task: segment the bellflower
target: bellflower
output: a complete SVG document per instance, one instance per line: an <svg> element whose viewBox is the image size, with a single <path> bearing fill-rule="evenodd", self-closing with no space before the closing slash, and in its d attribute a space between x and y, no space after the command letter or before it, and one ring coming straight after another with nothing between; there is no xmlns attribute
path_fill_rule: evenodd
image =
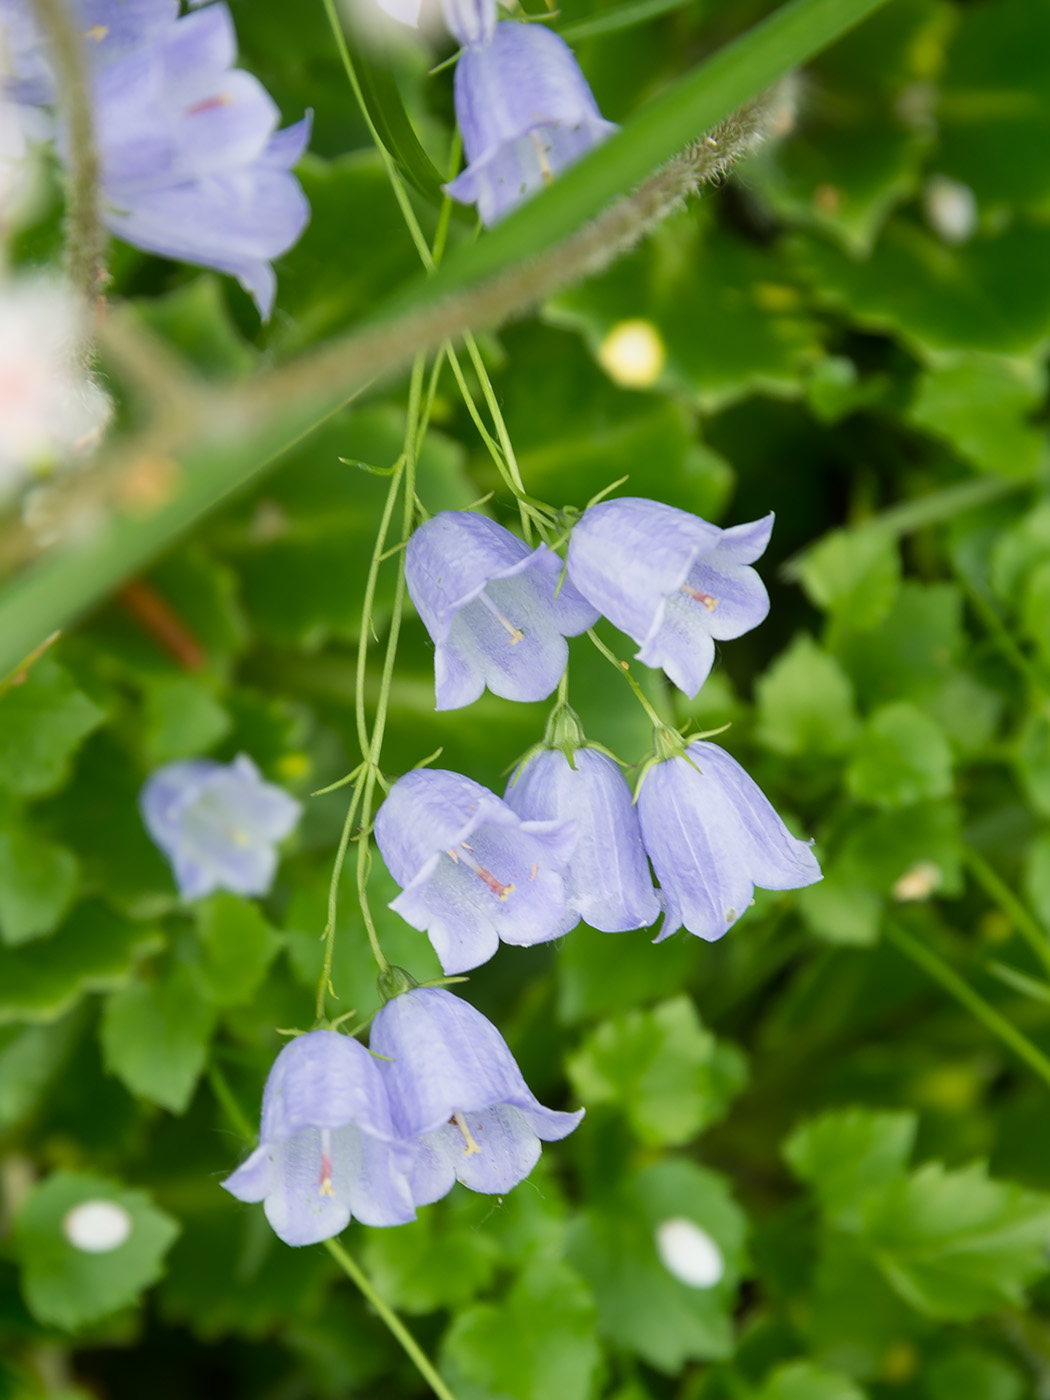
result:
<svg viewBox="0 0 1050 1400"><path fill-rule="evenodd" d="M300 817L301 805L281 789L263 780L251 759L242 754L228 766L209 759L174 762L153 772L140 794L140 811L150 836L170 862L181 896L195 900L219 888L243 895L264 895L271 889L277 865L276 843L290 833Z"/></svg>
<svg viewBox="0 0 1050 1400"><path fill-rule="evenodd" d="M793 837L761 790L734 759L713 742L694 741L685 754L654 763L644 775L637 802L643 840L663 893L666 914L657 943L684 926L692 933L709 941L718 939L739 919L751 902L755 886L772 890L794 889L813 884L823 877L808 843Z"/></svg>
<svg viewBox="0 0 1050 1400"><path fill-rule="evenodd" d="M497 17L497 0L440 0L440 9L446 26L461 45L487 43L493 38ZM378 0L381 9L393 18L412 27L418 27L424 0Z"/></svg>
<svg viewBox="0 0 1050 1400"><path fill-rule="evenodd" d="M577 847L564 871L568 908L592 927L605 931L621 931L651 926L661 909L654 891L630 788L614 762L596 748L583 746L573 750L573 766L560 748L547 748L530 758L511 780L504 799L522 818L533 820L574 820L579 832Z"/></svg>
<svg viewBox="0 0 1050 1400"><path fill-rule="evenodd" d="M509 806L482 785L456 772L420 768L407 773L392 786L375 819L375 838L390 874L403 890L389 906L415 928L427 932L446 974L464 972L485 962L495 954L499 941L526 946L551 940L573 926L577 919L567 912L565 885L561 874L576 843L576 827L569 821L523 821Z"/></svg>
<svg viewBox="0 0 1050 1400"><path fill-rule="evenodd" d="M624 497L590 506L573 530L568 555L569 575L581 594L641 647L636 658L664 672L687 695L694 696L707 678L714 660L714 641L736 638L757 626L769 612L768 594L756 572L748 566L764 552L772 529L773 515L724 530L684 511L652 500Z"/></svg>
<svg viewBox="0 0 1050 1400"><path fill-rule="evenodd" d="M436 709L455 709L476 701L486 686L496 695L519 701L536 701L551 694L565 670L568 652L565 636L577 635L593 625L599 615L562 576L562 561L542 544L533 551L516 536L488 518L469 511L442 511L418 528L408 542L405 561L406 582L410 596L435 645Z"/></svg>
<svg viewBox="0 0 1050 1400"><path fill-rule="evenodd" d="M560 1140L574 1130L584 1114L548 1110L533 1096L500 1032L472 1006L441 988L416 988L390 999L374 1019L370 1040L388 1089L394 1120L402 1136L412 1142L416 1152L411 1174L411 1193L417 1207L444 1197L457 1179L474 1191L501 1195L527 1177L540 1156L540 1141Z"/></svg>
<svg viewBox="0 0 1050 1400"><path fill-rule="evenodd" d="M236 42L230 12L221 3L179 18L151 42L110 63L95 77L94 96L105 220L111 231L135 246L156 254L217 269L236 277L267 320L274 302L276 283L271 261L296 243L310 215L307 200L290 170L302 154L309 138L310 118L277 132L278 110L256 77L233 67Z"/></svg>
<svg viewBox="0 0 1050 1400"><path fill-rule="evenodd" d="M562 38L543 26L510 21L497 24L490 42L470 44L458 60L454 82L455 111L469 165L445 188L459 202L477 205L482 222L491 225L614 132L617 127L604 119L573 54Z"/></svg>
<svg viewBox="0 0 1050 1400"><path fill-rule="evenodd" d="M264 1090L259 1148L221 1185L234 1196L245 1202L263 1201L266 1217L278 1236L288 1245L309 1245L341 1233L353 1217L368 1225L387 1226L408 1222L415 1214L407 1178L412 1153L398 1139L378 1061L356 1040L329 1030L318 1030L296 1037L278 1054Z"/></svg>

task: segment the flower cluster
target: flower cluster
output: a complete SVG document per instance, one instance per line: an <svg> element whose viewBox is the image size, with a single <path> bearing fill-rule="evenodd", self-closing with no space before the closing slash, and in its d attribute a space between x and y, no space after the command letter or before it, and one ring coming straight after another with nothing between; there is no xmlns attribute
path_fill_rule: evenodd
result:
<svg viewBox="0 0 1050 1400"><path fill-rule="evenodd" d="M457 1180L478 1193L503 1194L527 1176L540 1156L540 1142L562 1139L575 1128L584 1114L548 1110L533 1096L499 1031L470 1005L442 989L415 987L392 997L376 1015L371 1032L371 1053L353 1038L323 1028L295 1038L277 1057L264 1092L259 1148L222 1184L235 1196L248 1203L261 1201L273 1230L289 1245L308 1245L340 1233L352 1218L379 1227L413 1220L416 1208L445 1196Z"/></svg>
<svg viewBox="0 0 1050 1400"><path fill-rule="evenodd" d="M447 974L469 970L493 957L500 941L526 946L556 939L581 920L603 931L650 927L664 910L659 942L682 927L707 941L720 938L751 904L754 888L795 889L822 878L809 844L792 836L756 784L724 749L699 739L688 743L662 726L635 798L615 761L586 739L567 703L556 706L543 744L516 771L502 800L479 784L451 771L417 769L395 782L377 817L374 835L401 893L390 906L415 928L427 932ZM662 670L689 696L695 695L712 668L715 641L738 637L760 623L768 613L768 595L752 564L766 550L773 516L725 530L657 501L622 497L590 507L572 530L566 568L545 544L531 550L495 522L468 512L443 512L421 526L408 543L405 568L409 593L434 641L437 708L469 704L487 684L495 694L519 700L541 700L555 689L567 663L564 636L583 631L602 613L639 644L638 659Z"/></svg>
<svg viewBox="0 0 1050 1400"><path fill-rule="evenodd" d="M220 270L236 277L253 298L263 318L270 316L276 292L271 261L296 243L310 215L307 201L291 170L304 151L310 132L310 116L279 132L278 109L256 78L234 67L236 42L230 11L222 3L179 17L177 0L74 0L73 8L91 78L103 216L111 231L140 249ZM25 132L39 136L49 131L43 109L55 105L58 86L50 55L27 0L0 0L0 44L8 53L7 99L19 107ZM59 156L68 159L68 134L60 124L55 133Z"/></svg>
<svg viewBox="0 0 1050 1400"><path fill-rule="evenodd" d="M464 48L456 67L454 86L455 108L468 165L446 188L455 200L474 205L486 226L495 223L618 128L604 119L571 50L558 35L538 24L509 21L497 23L496 0L440 0L446 26ZM385 11L412 25L418 19L419 2L406 6L403 0L379 0Z"/></svg>

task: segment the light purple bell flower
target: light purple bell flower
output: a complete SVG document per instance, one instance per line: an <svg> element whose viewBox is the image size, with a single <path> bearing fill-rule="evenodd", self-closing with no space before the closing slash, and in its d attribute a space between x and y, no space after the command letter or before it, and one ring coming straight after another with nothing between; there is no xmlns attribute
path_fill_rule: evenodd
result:
<svg viewBox="0 0 1050 1400"><path fill-rule="evenodd" d="M413 1220L415 1213L406 1173L411 1169L413 1151L401 1141L393 1122L386 1087L377 1059L356 1040L329 1030L318 1030L296 1037L278 1054L264 1090L259 1148L221 1185L242 1202L264 1202L265 1215L280 1239L292 1246L313 1244L341 1233L353 1217L370 1226L391 1226Z"/></svg>
<svg viewBox="0 0 1050 1400"><path fill-rule="evenodd" d="M579 833L577 846L564 872L568 908L593 928L610 932L648 927L656 921L661 906L654 890L630 788L614 761L594 747L575 748L572 767L563 750L548 747L529 759L509 783L504 800L525 820L574 820Z"/></svg>
<svg viewBox="0 0 1050 1400"><path fill-rule="evenodd" d="M373 1020L370 1046L379 1057L395 1123L403 1137L412 1142L416 1152L410 1178L412 1197L418 1207L444 1197L457 1179L475 1192L504 1194L528 1176L540 1155L540 1142L560 1140L575 1129L584 1112L559 1112L543 1107L529 1089L500 1031L472 1006L441 988L416 988L390 999Z"/></svg>
<svg viewBox="0 0 1050 1400"><path fill-rule="evenodd" d="M769 598L761 579L749 565L763 554L772 531L773 515L724 530L684 511L649 499L624 497L590 506L573 529L568 554L569 575L583 596L641 647L635 657L652 668L661 668L686 695L695 696L708 676L714 660L714 642L739 637L761 623L769 611Z"/></svg>
<svg viewBox="0 0 1050 1400"><path fill-rule="evenodd" d="M445 25L461 45L487 43L493 38L497 19L497 0L440 0L440 9ZM421 13L424 8L423 0L378 0L381 10L400 22L417 28Z"/></svg>
<svg viewBox="0 0 1050 1400"><path fill-rule="evenodd" d="M468 165L445 189L457 201L475 205L484 224L492 225L618 129L603 118L570 48L558 35L541 25L509 21L498 24L489 43L473 43L463 51L456 68L454 83L455 108Z"/></svg>
<svg viewBox="0 0 1050 1400"><path fill-rule="evenodd" d="M245 895L265 895L272 885L277 866L276 844L291 832L300 818L302 805L278 787L265 781L250 758L242 754L227 766L212 760L178 761L153 772L140 793L140 809L147 831L170 863L181 895L187 899L197 899L219 889Z"/></svg>
<svg viewBox="0 0 1050 1400"><path fill-rule="evenodd" d="M599 615L563 576L563 561L543 544L532 550L514 534L486 517L467 511L442 511L419 527L408 542L405 561L406 584L415 607L435 644L436 709L447 710L471 704L487 687L496 695L522 702L542 700L553 692L565 669L569 652L564 637L577 635L593 625Z"/></svg>
<svg viewBox="0 0 1050 1400"><path fill-rule="evenodd" d="M426 931L447 975L463 972L485 963L496 953L500 941L527 946L552 940L574 926L577 917L567 911L565 885L562 874L578 838L575 823L562 821L523 821L508 805L482 785L456 772L421 768L404 775L393 786L375 818L375 840L391 875L403 891L389 906L417 930Z"/></svg>
<svg viewBox="0 0 1050 1400"><path fill-rule="evenodd" d="M219 3L180 18L156 38L98 73L94 90L105 221L112 232L142 250L216 269L236 277L255 302L263 319L270 317L277 283L270 262L297 242L309 218L309 204L290 169L302 155L310 134L311 117L278 132L278 108L255 77L235 68L236 38L228 9Z"/></svg>
<svg viewBox="0 0 1050 1400"><path fill-rule="evenodd" d="M764 794L738 763L717 744L697 740L688 746L687 757L674 757L653 764L645 773L637 800L642 837L663 894L666 915L656 943L682 928L709 941L717 940L740 918L752 901L755 886L771 890L799 889L823 878L809 843L792 836Z"/></svg>

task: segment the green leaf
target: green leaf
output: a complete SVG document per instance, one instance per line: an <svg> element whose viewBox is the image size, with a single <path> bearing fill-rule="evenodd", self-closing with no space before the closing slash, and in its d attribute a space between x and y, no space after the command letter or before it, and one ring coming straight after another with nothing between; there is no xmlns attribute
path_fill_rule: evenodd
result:
<svg viewBox="0 0 1050 1400"><path fill-rule="evenodd" d="M740 1277L746 1263L744 1247L746 1220L723 1178L684 1159L670 1158L647 1167L622 1184L610 1199L576 1218L570 1231L569 1257L593 1289L598 1308L600 1332L617 1347L630 1349L659 1370L674 1376L688 1360L714 1360L730 1356L734 1344L732 1316ZM656 1230L664 1223L683 1219L698 1227L719 1252L725 1270L719 1280L706 1287L689 1286L670 1272L657 1253Z"/></svg>
<svg viewBox="0 0 1050 1400"><path fill-rule="evenodd" d="M951 663L964 647L963 600L960 590L953 583L923 584L910 579L902 585L892 605L878 627L859 636L845 632L835 639L835 652L851 676L862 702L871 705L898 699L920 702L932 702L957 675Z"/></svg>
<svg viewBox="0 0 1050 1400"><path fill-rule="evenodd" d="M857 744L853 760L847 772L847 786L857 800L888 808L909 806L927 799L946 797L952 790L952 751L940 726L922 710L906 701L882 707L872 715Z"/></svg>
<svg viewBox="0 0 1050 1400"><path fill-rule="evenodd" d="M8 830L0 829L0 936L8 945L16 945L53 932L65 916L76 894L79 882L79 867L76 857L71 851L40 836L25 824Z"/></svg>
<svg viewBox="0 0 1050 1400"><path fill-rule="evenodd" d="M230 376L245 373L257 364L258 353L242 339L231 319L220 278L213 274L199 275L165 295L139 299L134 302L134 313L149 327L163 336L192 363L196 370L214 376ZM124 312L129 314L126 302Z"/></svg>
<svg viewBox="0 0 1050 1400"><path fill-rule="evenodd" d="M68 772L70 761L83 739L104 721L104 712L74 685L67 672L51 655L45 655L32 665L23 681L0 695L0 787L27 796L35 796L54 790L63 782Z"/></svg>
<svg viewBox="0 0 1050 1400"><path fill-rule="evenodd" d="M1022 360L969 351L933 364L922 373L907 417L916 426L949 442L960 455L984 470L1011 476L1032 476L1046 452L1044 438L1032 420L1046 396L1046 367Z"/></svg>
<svg viewBox="0 0 1050 1400"><path fill-rule="evenodd" d="M509 1400L589 1400L600 1359L600 1350L594 1336L595 1310L589 1292L575 1273L559 1262L534 1263L516 1281L501 1304L479 1304L458 1314L446 1335L442 1349L442 1368L459 1400L480 1400L484 1397L505 1397Z"/></svg>
<svg viewBox="0 0 1050 1400"><path fill-rule="evenodd" d="M101 1041L106 1069L120 1079L130 1091L179 1115L186 1110L206 1061L209 1042L215 1021L215 1009L201 994L200 984L189 967L179 962L159 980L141 980L111 995L106 1001L101 1028Z"/></svg>
<svg viewBox="0 0 1050 1400"><path fill-rule="evenodd" d="M74 1013L52 1026L30 1026L10 1032L4 1032L0 1047L0 1132L16 1126L34 1111L65 1064L83 1028L83 1020Z"/></svg>
<svg viewBox="0 0 1050 1400"><path fill-rule="evenodd" d="M828 612L847 629L861 632L875 627L886 617L897 595L900 582L900 562L896 542L887 534L875 527L833 531L809 550L802 559L800 568L802 585L811 602Z"/></svg>
<svg viewBox="0 0 1050 1400"><path fill-rule="evenodd" d="M889 1378L903 1351L904 1359L913 1354L909 1338L925 1324L888 1284L883 1275L854 1239L832 1232L824 1232L820 1242L820 1252L813 1280L812 1311L808 1331L814 1355L820 1362L862 1381Z"/></svg>
<svg viewBox="0 0 1050 1400"><path fill-rule="evenodd" d="M852 683L837 661L821 649L809 635L802 632L765 672L756 684L756 698L758 713L757 737L768 749L787 755L839 753L850 747L858 728Z"/></svg>
<svg viewBox="0 0 1050 1400"><path fill-rule="evenodd" d="M482 1227L491 1210L491 1201L465 1197L465 1193L454 1192L452 1196L419 1214L416 1220L395 1230L369 1230L365 1238L363 1263L381 1296L397 1310L410 1314L424 1314L444 1309L458 1312L489 1285L504 1255L492 1234ZM449 1259L455 1259L455 1270L449 1270Z"/></svg>
<svg viewBox="0 0 1050 1400"><path fill-rule="evenodd" d="M913 1149L918 1123L916 1115L908 1112L877 1112L860 1108L833 1112L800 1124L784 1144L784 1156L795 1175L811 1187L829 1221L840 1228L855 1230L860 1227L864 1201L873 1189L884 1186L902 1173Z"/></svg>
<svg viewBox="0 0 1050 1400"><path fill-rule="evenodd" d="M820 937L831 943L852 946L870 946L878 941L883 905L882 899L849 869L835 863L823 866L824 880L798 892L797 899L799 909L808 926Z"/></svg>
<svg viewBox="0 0 1050 1400"><path fill-rule="evenodd" d="M758 1394L757 1400L865 1400L865 1393L848 1377L825 1369L809 1361L795 1361L779 1367L768 1377Z"/></svg>
<svg viewBox="0 0 1050 1400"><path fill-rule="evenodd" d="M202 981L217 1006L232 1006L249 1002L262 982L273 959L283 945L283 940L267 921L256 904L229 893L217 893L197 905L196 912L204 957L201 967Z"/></svg>
<svg viewBox="0 0 1050 1400"><path fill-rule="evenodd" d="M203 755L228 734L231 727L231 716L216 699L212 688L205 683L190 677L173 677L153 681L146 691L145 716L145 753L147 762L152 768L174 760Z"/></svg>
<svg viewBox="0 0 1050 1400"><path fill-rule="evenodd" d="M681 995L648 1011L636 1010L604 1022L586 1037L579 1051L570 1057L566 1068L579 1097L590 1106L610 1102L621 1107L641 1141L651 1145L685 1143L726 1114L731 1101L743 1088L747 1078L746 1060L734 1045L719 1041L703 1027L691 999Z"/></svg>
<svg viewBox="0 0 1050 1400"><path fill-rule="evenodd" d="M930 1400L1022 1400L1029 1391L1027 1378L1018 1367L997 1352L965 1344L957 1351L931 1364L926 1380Z"/></svg>
<svg viewBox="0 0 1050 1400"><path fill-rule="evenodd" d="M22 1285L27 1304L39 1322L73 1331L137 1302L141 1293L161 1276L164 1257L179 1232L178 1222L152 1204L146 1192L129 1189L107 1178L60 1170L34 1189L15 1218L14 1243L22 1269ZM105 1252L94 1253L75 1247L65 1236L63 1225L71 1209L91 1201L111 1202L130 1216L130 1232L123 1243Z"/></svg>
<svg viewBox="0 0 1050 1400"><path fill-rule="evenodd" d="M848 315L861 329L896 335L923 360L967 350L1003 355L1036 355L1050 338L1050 229L1016 221L997 234L980 234L963 247L949 247L909 218L899 214L890 221L870 257L861 261L816 238L792 240L797 265L825 306Z"/></svg>
<svg viewBox="0 0 1050 1400"><path fill-rule="evenodd" d="M567 1025L628 1010L640 1004L672 996L683 984L695 962L695 950L690 941L670 939L654 948L649 931L641 930L612 934L596 931L581 923L560 950L557 962L559 1018Z"/></svg>
<svg viewBox="0 0 1050 1400"><path fill-rule="evenodd" d="M756 250L718 231L710 222L690 212L664 225L635 253L615 265L609 272L556 297L546 311L558 324L580 329L595 355L616 325L644 317L666 347L667 359L659 384L685 392L705 411L714 411L756 390L783 394L798 390L806 362L818 354L816 327L805 312L802 298L783 265L768 253ZM667 265L692 267L689 279L668 278ZM718 336L697 336L696 325L705 322L718 324Z"/></svg>
<svg viewBox="0 0 1050 1400"><path fill-rule="evenodd" d="M125 985L135 963L159 948L163 941L156 929L132 923L95 904L80 905L63 926L47 943L35 943L13 950L0 948L0 1023L50 1021L58 1018L87 992L108 990Z"/></svg>
<svg viewBox="0 0 1050 1400"><path fill-rule="evenodd" d="M965 1322L1007 1306L1022 1306L1026 1287L1047 1272L1046 1240L1050 1231L1050 1196L990 1180L982 1163L951 1172L938 1163L929 1163L905 1179L894 1182L867 1203L863 1231L864 1241L890 1283L913 1307L934 1318Z"/></svg>

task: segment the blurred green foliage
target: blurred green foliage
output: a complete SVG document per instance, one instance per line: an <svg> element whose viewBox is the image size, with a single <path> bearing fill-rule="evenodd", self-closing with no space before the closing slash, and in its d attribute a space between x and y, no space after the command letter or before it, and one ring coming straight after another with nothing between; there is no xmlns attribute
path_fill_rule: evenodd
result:
<svg viewBox="0 0 1050 1400"><path fill-rule="evenodd" d="M815 836L826 879L799 894L758 893L755 906L720 944L578 929L554 947L502 948L464 992L499 1024L544 1103L588 1107L586 1120L505 1200L455 1192L396 1231L352 1226L344 1241L466 1400L1035 1400L1050 1385L1050 1104L1046 1085L881 936L890 915L955 969L1038 1046L1050 1052L1047 928L1050 923L1050 529L1045 357L1050 340L1050 4L1045 0L893 0L798 76L794 114L757 155L618 264L481 344L531 494L576 507L613 481L726 524L778 513L763 572L773 605L763 628L722 648L713 677L692 703L645 677L653 701L705 728L732 722L724 740L798 831ZM0 696L0 1396L33 1397L416 1397L424 1384L324 1251L288 1249L217 1184L246 1151L236 1122L253 1118L282 1027L309 1025L343 793L308 799L358 762L353 711L361 598L378 512L404 432L404 386L390 384L332 417L141 579L179 621L201 656L192 666L119 595L63 638ZM233 6L244 56L293 119L312 105L317 137L302 176L315 211L307 236L279 265L278 314L264 331L232 283L137 255L118 258L116 290L171 347L213 379L236 378L352 325L417 271L417 259L338 64L321 9L247 0ZM307 804L271 897L258 903L222 894L187 909L142 829L135 801L146 774L173 758L244 753ZM559 13L606 114L619 120L762 12L755 0L658 6L566 0ZM541 732L546 708L484 698L465 712L434 713L430 641L410 616L393 686L384 768L395 775L430 754L494 787ZM491 510L512 524L509 502L447 371L439 383L418 482L424 508L464 507L492 490ZM590 735L636 764L649 747L645 715L583 638L572 646L571 697ZM390 58L415 133L441 169L451 137L448 77L406 39ZM340 1008L367 1016L378 1004L373 967L348 875L342 887L333 980ZM650 323L666 353L652 384L626 389L601 366L608 332L635 318ZM703 1229L724 1262L717 1284L690 1288L661 1261L655 1232L674 1218ZM70 1208L101 1197L131 1214L132 1236L108 1255L74 1251L61 1231ZM438 970L428 943L385 908L395 890L377 860L370 883L381 939L391 959L424 979ZM971 227L947 221L935 176L964 184L974 197ZM394 573L384 570L376 602L380 636L389 615ZM379 691L374 650L364 699Z"/></svg>

